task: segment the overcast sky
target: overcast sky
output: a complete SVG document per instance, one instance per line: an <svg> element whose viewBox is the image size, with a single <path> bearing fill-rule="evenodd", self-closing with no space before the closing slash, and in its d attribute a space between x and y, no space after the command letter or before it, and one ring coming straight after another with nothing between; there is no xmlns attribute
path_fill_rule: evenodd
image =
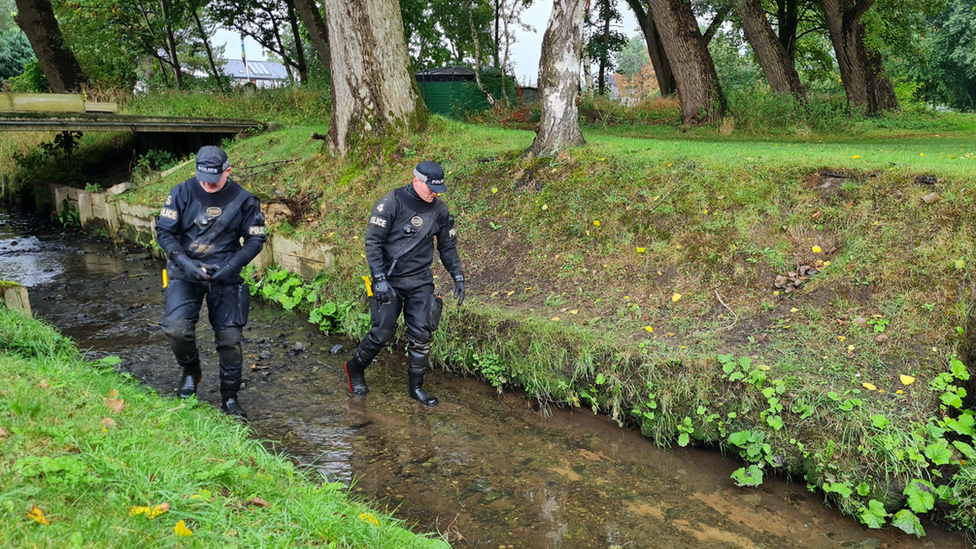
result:
<svg viewBox="0 0 976 549"><path fill-rule="evenodd" d="M541 53L541 45L554 0L536 0L532 6L522 14L522 21L535 28L535 32L518 32L515 43L510 46L510 57L511 65L519 83L523 85L536 85L538 80L538 65ZM229 59L239 59L241 55L241 39L238 33L219 29L213 38L215 45L226 44L224 56ZM633 36L639 33L639 27L633 13L627 6L622 4L619 8L623 17L623 22L617 26L617 30L629 36ZM265 59L262 49L253 39L245 38L246 57L250 60L261 60Z"/></svg>

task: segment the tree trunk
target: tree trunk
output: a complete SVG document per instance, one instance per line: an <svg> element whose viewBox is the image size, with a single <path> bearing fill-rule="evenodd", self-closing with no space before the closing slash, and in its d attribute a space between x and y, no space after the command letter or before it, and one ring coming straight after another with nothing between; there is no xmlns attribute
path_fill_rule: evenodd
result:
<svg viewBox="0 0 976 549"><path fill-rule="evenodd" d="M787 53L791 65L795 65L795 61L797 37L797 33L799 26L799 0L777 0L778 40Z"/></svg>
<svg viewBox="0 0 976 549"><path fill-rule="evenodd" d="M611 7L608 0L604 0L606 17L604 21L603 36L603 54L599 61L598 86L598 94L602 96L606 90L606 76L607 66L609 62L609 44L611 20L610 15L611 11Z"/></svg>
<svg viewBox="0 0 976 549"><path fill-rule="evenodd" d="M536 138L526 153L538 156L554 156L561 150L585 143L579 123L576 101L578 96L580 59L583 46L583 24L588 0L555 0L543 41L540 63L539 88L541 103L541 119L536 130Z"/></svg>
<svg viewBox="0 0 976 549"><path fill-rule="evenodd" d="M294 1L287 1L287 12L290 25L295 41L296 53L296 58L295 62L301 83L304 84L308 82L308 72L305 54L299 29L296 13Z"/></svg>
<svg viewBox="0 0 976 549"><path fill-rule="evenodd" d="M216 65L207 33L198 14L197 10L193 10L192 14L201 38L204 44L207 57L215 82L216 88L223 91L225 88L223 79Z"/></svg>
<svg viewBox="0 0 976 549"><path fill-rule="evenodd" d="M169 19L170 10L169 12L168 0L160 0L161 15L164 22L166 45L169 55L169 61L173 69L176 85L178 89L182 89L183 85L183 80L182 69L178 59L176 42L173 30L174 24Z"/></svg>
<svg viewBox="0 0 976 549"><path fill-rule="evenodd" d="M875 0L858 0L852 4L848 4L842 0L820 0L840 71L849 107L852 111L861 110L866 114L875 114L887 109L899 109L891 81L885 76L880 53L876 51L869 51L864 41L865 27L861 20L865 12L873 6Z"/></svg>
<svg viewBox="0 0 976 549"><path fill-rule="evenodd" d="M645 9L642 0L627 0L635 14L644 36L650 60L654 70L662 97L667 97L676 93L676 87L673 72L666 56L661 39L652 15L650 11Z"/></svg>
<svg viewBox="0 0 976 549"><path fill-rule="evenodd" d="M330 63L332 74L333 104L328 136L329 147L333 154L343 156L373 139L380 139L393 134L403 134L426 125L428 111L421 98L411 69L398 0L325 0L325 18L330 39Z"/></svg>
<svg viewBox="0 0 976 549"><path fill-rule="evenodd" d="M727 6L720 6L717 10L714 18L702 35L706 46L710 43L716 33L726 21L728 15L731 10L731 8Z"/></svg>
<svg viewBox="0 0 976 549"><path fill-rule="evenodd" d="M705 43L690 5L682 0L649 0L649 5L662 40L670 64L674 71L676 85L682 108L684 122L688 124L711 123L719 121L725 115L725 100L711 56Z"/></svg>
<svg viewBox="0 0 976 549"><path fill-rule="evenodd" d="M789 93L802 100L804 95L804 91L797 72L787 52L778 40L774 31L759 0L733 0L735 8L739 15L748 41L756 54L771 89L776 92L783 93Z"/></svg>
<svg viewBox="0 0 976 549"><path fill-rule="evenodd" d="M500 29L499 25L501 16L500 17L501 2L504 0L495 0L494 4L495 12L494 47L493 56L495 67L500 69L500 57L499 53L501 48L500 39Z"/></svg>
<svg viewBox="0 0 976 549"><path fill-rule="evenodd" d="M315 0L294 0L294 5L308 32L313 45L320 59L326 68L331 71L328 34L327 28Z"/></svg>
<svg viewBox="0 0 976 549"><path fill-rule="evenodd" d="M55 93L78 93L88 80L77 61L73 53L65 44L50 0L16 0L17 14L14 20L27 37L37 58L41 68L47 79L51 91Z"/></svg>

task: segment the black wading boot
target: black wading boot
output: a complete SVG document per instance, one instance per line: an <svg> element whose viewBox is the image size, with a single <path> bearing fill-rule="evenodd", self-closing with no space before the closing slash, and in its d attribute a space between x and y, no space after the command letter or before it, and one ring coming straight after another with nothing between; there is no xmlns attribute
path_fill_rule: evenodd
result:
<svg viewBox="0 0 976 549"><path fill-rule="evenodd" d="M222 401L221 410L226 414L236 418L246 420L247 416L246 412L242 409L238 401L237 394L236 392L232 393L226 393L222 392Z"/></svg>
<svg viewBox="0 0 976 549"><path fill-rule="evenodd" d="M422 388L424 377L424 373L408 372L409 389L408 393L410 397L423 403L428 406L436 406L439 402L437 398L423 391Z"/></svg>
<svg viewBox="0 0 976 549"><path fill-rule="evenodd" d="M177 393L178 398L185 399L196 395L197 387L202 378L202 374L199 363L197 358L196 363L184 366L182 372L182 381Z"/></svg>
<svg viewBox="0 0 976 549"><path fill-rule="evenodd" d="M355 395L365 395L370 392L364 377L365 366L360 365L355 352L352 357L344 364L344 368L347 378L348 386L351 393Z"/></svg>

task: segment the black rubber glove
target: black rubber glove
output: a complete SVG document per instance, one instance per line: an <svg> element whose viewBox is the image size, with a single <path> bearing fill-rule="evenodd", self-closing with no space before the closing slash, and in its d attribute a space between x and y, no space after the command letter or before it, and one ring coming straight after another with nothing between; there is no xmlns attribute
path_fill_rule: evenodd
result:
<svg viewBox="0 0 976 549"><path fill-rule="evenodd" d="M230 285L237 285L242 283L243 281L240 275L241 268L231 261L218 269L210 278L211 283Z"/></svg>
<svg viewBox="0 0 976 549"><path fill-rule="evenodd" d="M174 251L170 253L170 259L176 266L180 268L189 280L201 282L206 282L211 280L211 276L204 271L199 261L196 261L190 258L184 253Z"/></svg>
<svg viewBox="0 0 976 549"><path fill-rule="evenodd" d="M379 303L386 304L391 302L394 298L395 292L391 285L384 279L379 279L373 286L373 295Z"/></svg>
<svg viewBox="0 0 976 549"><path fill-rule="evenodd" d="M456 281L454 288L454 297L457 301L457 305L459 308L462 304L465 297L465 289L463 281Z"/></svg>

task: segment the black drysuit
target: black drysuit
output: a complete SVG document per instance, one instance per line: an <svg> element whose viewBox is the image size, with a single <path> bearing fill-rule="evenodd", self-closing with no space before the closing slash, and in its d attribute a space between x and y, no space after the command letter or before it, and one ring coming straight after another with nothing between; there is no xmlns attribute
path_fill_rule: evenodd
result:
<svg viewBox="0 0 976 549"><path fill-rule="evenodd" d="M464 280L456 245L457 241L454 220L444 202L436 198L430 203L422 201L410 185L389 192L375 203L370 215L365 236L365 253L374 281L386 278L397 294L390 303L383 304L371 297L372 329L362 341L352 358L364 369L384 346L389 345L394 335L398 316L403 312L408 342L408 372L421 376L428 366L432 332L436 330L441 310L441 298L435 296L431 268L435 246L445 267L457 283Z"/></svg>
<svg viewBox="0 0 976 549"><path fill-rule="evenodd" d="M174 252L184 254L195 262L205 266L221 267L230 263L235 269L235 283L223 284L195 281L171 260L166 263L169 282L165 292L165 313L163 327L179 364L187 371L199 371L199 357L196 342L195 329L203 299L207 299L210 323L215 333L220 365L220 389L222 398L235 397L241 385L243 328L247 322L249 307L249 288L239 276L240 271L260 252L266 240L264 219L258 199L229 178L224 188L215 193L207 193L194 177L175 187L168 196L157 220L157 241L171 259Z"/></svg>

